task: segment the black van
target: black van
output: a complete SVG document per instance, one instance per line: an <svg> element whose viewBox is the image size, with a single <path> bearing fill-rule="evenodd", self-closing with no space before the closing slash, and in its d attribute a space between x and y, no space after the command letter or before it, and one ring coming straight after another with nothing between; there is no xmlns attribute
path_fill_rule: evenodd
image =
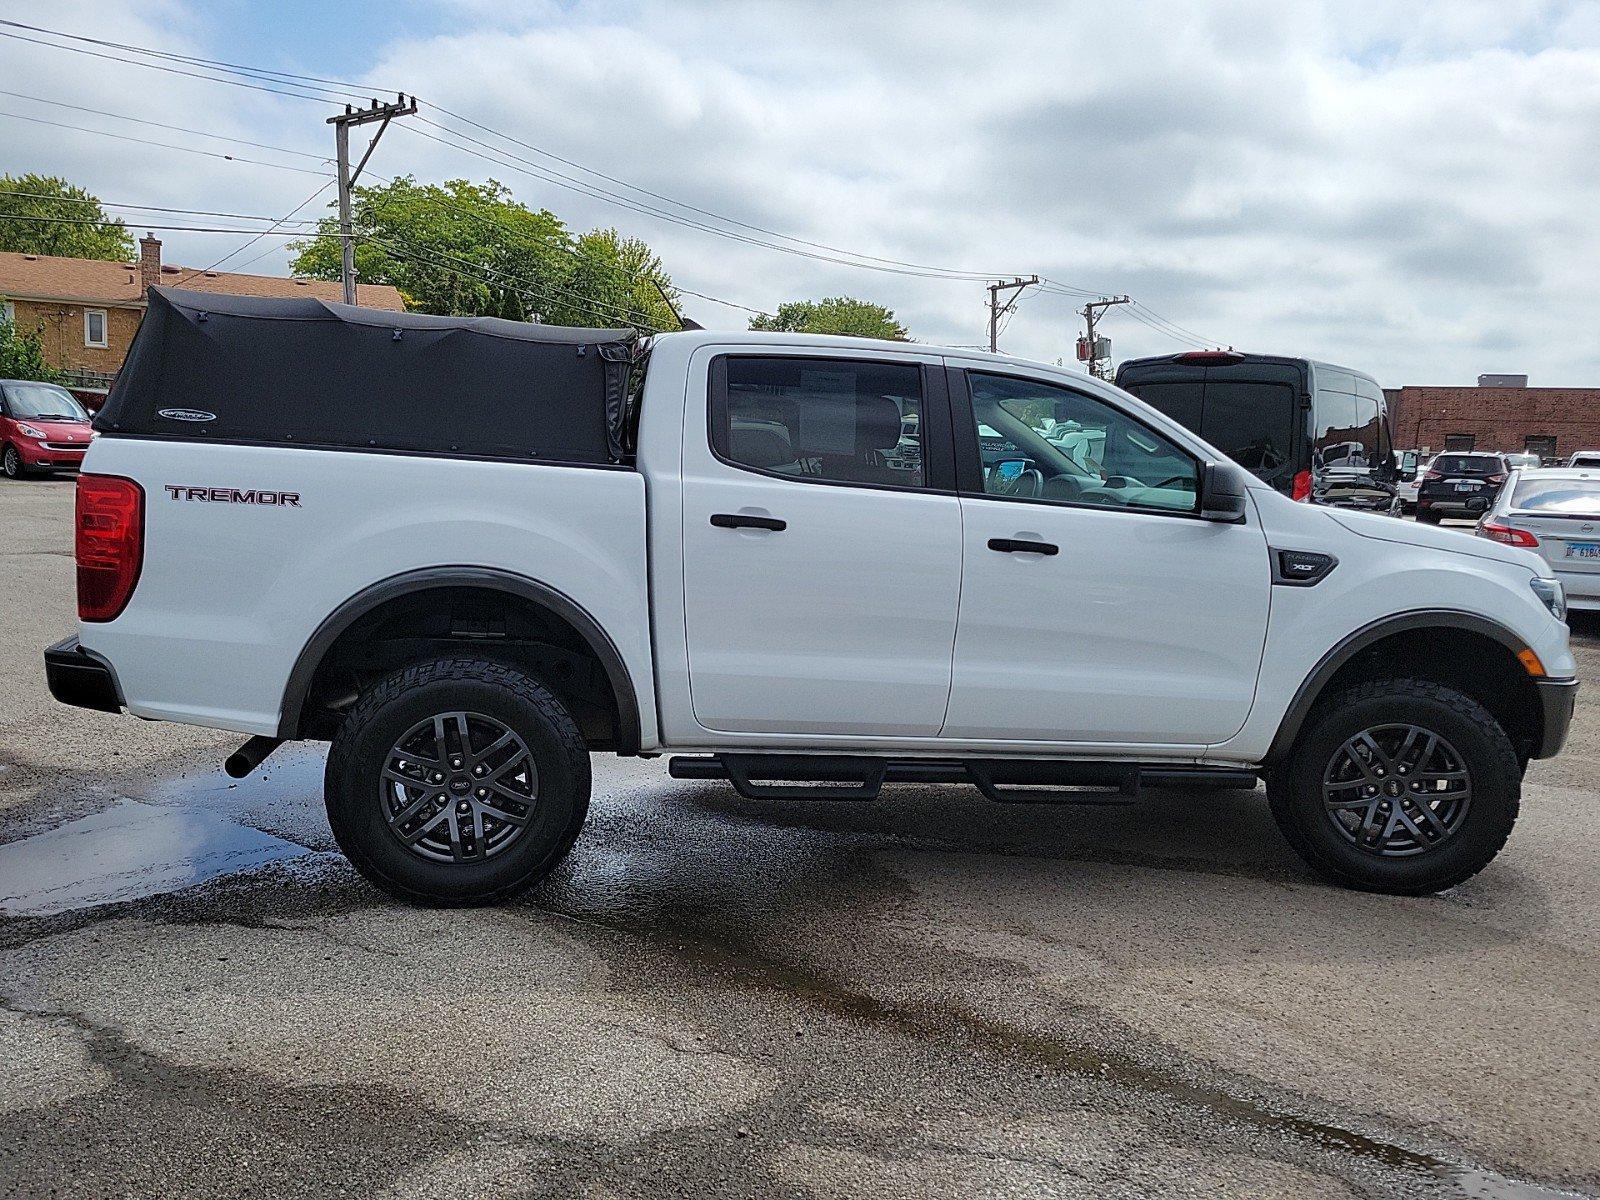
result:
<svg viewBox="0 0 1600 1200"><path fill-rule="evenodd" d="M1383 512L1398 512L1390 413L1384 394L1374 378L1352 369L1304 359L1216 350L1130 360L1120 364L1115 384L1186 426L1273 487L1296 500Z"/></svg>

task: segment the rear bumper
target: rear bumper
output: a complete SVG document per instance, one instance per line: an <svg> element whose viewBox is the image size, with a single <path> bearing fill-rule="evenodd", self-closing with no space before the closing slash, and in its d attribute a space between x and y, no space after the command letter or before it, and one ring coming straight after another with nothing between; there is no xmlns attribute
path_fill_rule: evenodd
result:
<svg viewBox="0 0 1600 1200"><path fill-rule="evenodd" d="M74 635L46 649L44 655L47 683L52 696L59 702L74 706L109 712L119 712L125 706L114 669L108 661L81 646L78 637Z"/></svg>
<svg viewBox="0 0 1600 1200"><path fill-rule="evenodd" d="M1534 758L1549 758L1559 753L1565 743L1574 711L1578 679L1554 680L1545 679L1536 681L1542 712L1542 737Z"/></svg>

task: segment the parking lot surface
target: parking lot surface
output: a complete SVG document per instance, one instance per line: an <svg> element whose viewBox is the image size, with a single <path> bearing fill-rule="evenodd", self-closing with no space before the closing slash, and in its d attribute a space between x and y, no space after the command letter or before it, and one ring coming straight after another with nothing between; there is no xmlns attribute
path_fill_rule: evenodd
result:
<svg viewBox="0 0 1600 1200"><path fill-rule="evenodd" d="M1600 622L1574 620L1583 689L1568 751L1529 770L1520 824L1496 863L1442 897L1403 899L1338 891L1311 877L1277 834L1260 793L1153 792L1125 810L991 806L964 788L895 787L876 805L742 802L724 787L669 781L662 764L598 757L590 820L569 862L535 893L498 909L438 911L396 905L364 885L335 852L320 806L321 746L287 747L237 784L219 770L240 737L57 707L44 690L39 651L72 629L71 483L33 480L0 491L0 957L0 1195L759 1196L1536 1196L1600 1192L1600 911L1593 849L1600 844Z"/></svg>

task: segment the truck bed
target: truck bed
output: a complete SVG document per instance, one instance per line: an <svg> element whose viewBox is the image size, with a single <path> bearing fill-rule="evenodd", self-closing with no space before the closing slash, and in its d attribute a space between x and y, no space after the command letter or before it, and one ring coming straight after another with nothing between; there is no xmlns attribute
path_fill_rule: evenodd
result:
<svg viewBox="0 0 1600 1200"><path fill-rule="evenodd" d="M133 479L146 493L142 577L126 610L110 623L84 623L81 644L114 662L126 706L136 715L266 735L279 732L285 689L300 653L329 614L375 583L413 571L465 564L533 576L589 613L611 636L635 686L644 737L653 743L656 727L647 594L645 488L641 475L625 467L496 462L422 455L172 441L110 435L96 439L86 469Z"/></svg>

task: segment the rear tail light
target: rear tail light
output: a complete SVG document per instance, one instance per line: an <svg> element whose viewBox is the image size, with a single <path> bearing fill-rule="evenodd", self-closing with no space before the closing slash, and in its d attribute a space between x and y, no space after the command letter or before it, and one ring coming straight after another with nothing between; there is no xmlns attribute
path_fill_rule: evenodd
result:
<svg viewBox="0 0 1600 1200"><path fill-rule="evenodd" d="M1437 481L1445 478L1439 471L1429 470L1423 476L1424 481Z"/></svg>
<svg viewBox="0 0 1600 1200"><path fill-rule="evenodd" d="M1293 476L1291 497L1295 502L1309 502L1311 495L1311 473L1307 470L1302 470Z"/></svg>
<svg viewBox="0 0 1600 1200"><path fill-rule="evenodd" d="M1510 545L1535 549L1539 544L1537 537L1531 533L1499 522L1485 522L1479 525L1479 532L1487 538Z"/></svg>
<svg viewBox="0 0 1600 1200"><path fill-rule="evenodd" d="M1506 478L1506 474L1495 474L1487 477L1488 482L1495 484L1500 484L1504 482Z"/></svg>
<svg viewBox="0 0 1600 1200"><path fill-rule="evenodd" d="M144 492L136 482L121 477L86 474L79 476L76 497L75 550L79 618L84 621L110 621L122 613L133 593L142 565Z"/></svg>

